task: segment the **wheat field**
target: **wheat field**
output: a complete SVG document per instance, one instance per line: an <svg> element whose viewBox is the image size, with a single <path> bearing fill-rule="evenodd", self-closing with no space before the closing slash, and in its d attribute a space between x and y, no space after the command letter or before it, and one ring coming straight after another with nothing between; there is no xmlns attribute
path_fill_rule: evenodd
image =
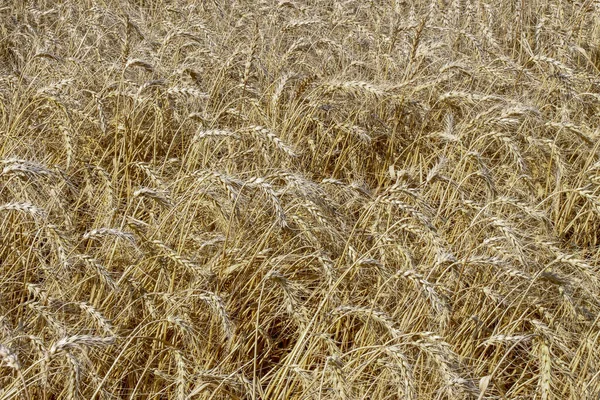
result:
<svg viewBox="0 0 600 400"><path fill-rule="evenodd" d="M600 1L530 0L343 0L204 0L6 0L0 3L0 399L344 399L541 399L599 399L600 386Z"/></svg>

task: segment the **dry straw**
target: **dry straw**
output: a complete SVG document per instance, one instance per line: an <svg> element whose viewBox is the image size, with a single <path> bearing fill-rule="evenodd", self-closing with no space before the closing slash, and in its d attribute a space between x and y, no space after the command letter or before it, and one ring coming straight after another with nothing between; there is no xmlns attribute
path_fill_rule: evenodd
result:
<svg viewBox="0 0 600 400"><path fill-rule="evenodd" d="M600 79L600 10L597 2L450 1L189 1L106 1L92 7L89 1L62 0L0 8L0 398L302 399L591 399L600 397L600 302L600 169L598 115Z"/></svg>

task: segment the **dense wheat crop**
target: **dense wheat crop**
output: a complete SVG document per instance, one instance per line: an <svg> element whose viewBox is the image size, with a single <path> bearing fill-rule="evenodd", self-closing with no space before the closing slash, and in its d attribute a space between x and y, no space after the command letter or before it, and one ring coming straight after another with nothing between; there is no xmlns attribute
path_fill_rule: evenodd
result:
<svg viewBox="0 0 600 400"><path fill-rule="evenodd" d="M208 1L178 0L5 0L0 6L0 399L349 399L598 399L600 388L600 2L552 0L348 1L318 0Z"/></svg>

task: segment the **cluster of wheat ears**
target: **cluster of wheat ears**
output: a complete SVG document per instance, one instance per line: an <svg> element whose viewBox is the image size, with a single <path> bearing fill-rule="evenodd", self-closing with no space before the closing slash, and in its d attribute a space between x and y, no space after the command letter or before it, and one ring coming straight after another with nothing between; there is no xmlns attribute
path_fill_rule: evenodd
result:
<svg viewBox="0 0 600 400"><path fill-rule="evenodd" d="M600 1L533 0L345 1L323 0L201 1L185 0L9 0L0 5L0 399L282 399L598 399L600 387Z"/></svg>

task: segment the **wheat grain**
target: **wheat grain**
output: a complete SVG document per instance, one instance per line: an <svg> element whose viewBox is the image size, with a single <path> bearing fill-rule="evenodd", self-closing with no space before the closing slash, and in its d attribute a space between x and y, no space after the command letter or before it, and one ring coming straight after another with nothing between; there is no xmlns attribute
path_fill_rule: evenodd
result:
<svg viewBox="0 0 600 400"><path fill-rule="evenodd" d="M2 361L3 364L8 367L13 369L18 370L20 369L20 365L18 361L17 357L9 348L2 344L0 344L0 357Z"/></svg>
<svg viewBox="0 0 600 400"><path fill-rule="evenodd" d="M261 126L253 125L248 127L251 132L260 138L265 138L275 146L275 147L291 157L295 157L297 156L294 150L288 145L283 142L275 133L268 129Z"/></svg>
<svg viewBox="0 0 600 400"><path fill-rule="evenodd" d="M75 336L64 337L53 344L49 349L47 355L48 360L50 360L57 355L81 347L87 348L104 347L111 345L115 342L115 337L98 337L86 335L73 335Z"/></svg>
<svg viewBox="0 0 600 400"><path fill-rule="evenodd" d="M35 218L41 218L46 215L45 211L37 207L30 203L25 202L19 203L21 202L13 202L0 205L0 211L16 211L28 214Z"/></svg>

